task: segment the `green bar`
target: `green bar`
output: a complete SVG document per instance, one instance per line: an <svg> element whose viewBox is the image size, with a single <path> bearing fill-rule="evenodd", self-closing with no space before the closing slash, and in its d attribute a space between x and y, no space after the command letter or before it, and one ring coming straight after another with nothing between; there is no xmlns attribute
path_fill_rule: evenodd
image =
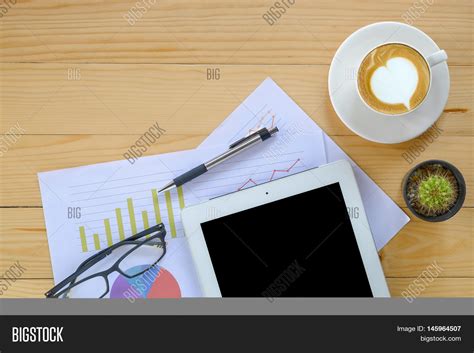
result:
<svg viewBox="0 0 474 353"><path fill-rule="evenodd" d="M157 191L156 189L152 189L152 195L154 208L156 223L158 224L162 222L161 217Z"/></svg>
<svg viewBox="0 0 474 353"><path fill-rule="evenodd" d="M176 231L174 217L173 211L171 198L170 191L166 191L165 194L166 203L167 207L169 221L170 231L171 231L171 235L173 238L176 237Z"/></svg>
<svg viewBox="0 0 474 353"><path fill-rule="evenodd" d="M142 213L142 217L144 228L145 229L149 228L149 224L147 211L145 210L143 210ZM146 235L146 238L149 238L150 234Z"/></svg>
<svg viewBox="0 0 474 353"><path fill-rule="evenodd" d="M129 215L131 228L132 232L132 235L134 235L137 233L137 229L134 210L133 204L133 200L130 198L128 198L127 201Z"/></svg>
<svg viewBox="0 0 474 353"><path fill-rule="evenodd" d="M98 234L93 234L94 244L95 246L95 250L100 250L100 243Z"/></svg>
<svg viewBox="0 0 474 353"><path fill-rule="evenodd" d="M88 250L86 238L85 232L85 228L82 226L80 227L79 227L81 243L83 252L87 252Z"/></svg>
<svg viewBox="0 0 474 353"><path fill-rule="evenodd" d="M181 186L177 187L177 189L178 197L180 209L183 209L185 206L183 191L182 186Z"/></svg>
<svg viewBox="0 0 474 353"><path fill-rule="evenodd" d="M121 210L120 208L116 208L115 210L116 214L118 228L119 234L119 239L124 241L125 237L123 224Z"/></svg>
<svg viewBox="0 0 474 353"><path fill-rule="evenodd" d="M111 230L110 223L109 219L104 219L104 224L106 233L107 245L109 246L113 245L112 236Z"/></svg>

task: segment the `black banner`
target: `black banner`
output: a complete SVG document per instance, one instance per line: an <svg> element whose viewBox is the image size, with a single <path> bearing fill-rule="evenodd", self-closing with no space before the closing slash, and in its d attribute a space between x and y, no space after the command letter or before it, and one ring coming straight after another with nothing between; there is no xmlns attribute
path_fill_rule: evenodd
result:
<svg viewBox="0 0 474 353"><path fill-rule="evenodd" d="M187 349L226 351L230 349L245 352L259 350L269 352L285 350L289 352L298 352L304 349L313 352L402 352L474 352L473 334L473 316L140 316L45 316L41 317L21 316L2 316L0 320L0 352L59 352L80 351L95 352L101 349L120 352L126 351L135 352L139 349L147 349L157 352L175 352Z"/></svg>

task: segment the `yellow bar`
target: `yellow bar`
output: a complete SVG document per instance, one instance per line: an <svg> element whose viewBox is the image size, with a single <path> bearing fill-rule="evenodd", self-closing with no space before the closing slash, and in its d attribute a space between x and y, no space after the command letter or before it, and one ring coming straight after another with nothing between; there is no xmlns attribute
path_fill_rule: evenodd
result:
<svg viewBox="0 0 474 353"><path fill-rule="evenodd" d="M123 224L121 210L120 208L116 208L115 210L116 214L118 228L119 234L119 239L124 241L125 237Z"/></svg>
<svg viewBox="0 0 474 353"><path fill-rule="evenodd" d="M166 191L165 194L166 203L167 207L169 221L170 231L171 231L171 235L173 238L176 237L176 231L174 217L173 211L171 198L170 191Z"/></svg>
<svg viewBox="0 0 474 353"><path fill-rule="evenodd" d="M128 198L127 201L129 215L131 228L132 232L132 235L134 235L137 233L137 229L134 210L133 204L133 200L130 198Z"/></svg>
<svg viewBox="0 0 474 353"><path fill-rule="evenodd" d="M104 219L104 224L106 233L107 245L109 246L113 245L112 237L111 226L110 228L110 223L109 219Z"/></svg>
<svg viewBox="0 0 474 353"><path fill-rule="evenodd" d="M156 223L158 224L162 222L161 217L157 191L156 189L152 189L152 195L154 208Z"/></svg>
<svg viewBox="0 0 474 353"><path fill-rule="evenodd" d="M87 252L88 250L87 243L86 239L85 230L83 226L79 227L81 243L83 252Z"/></svg>
<svg viewBox="0 0 474 353"><path fill-rule="evenodd" d="M149 224L147 211L145 210L142 211L142 216L144 228L145 229L149 228Z"/></svg>
<svg viewBox="0 0 474 353"><path fill-rule="evenodd" d="M100 243L98 234L93 234L94 243L95 247L96 250L100 250Z"/></svg>
<svg viewBox="0 0 474 353"><path fill-rule="evenodd" d="M145 210L143 210L142 213L142 217L144 228L145 229L149 228L149 224L147 211ZM150 234L146 235L146 239L147 238L151 235L148 235Z"/></svg>
<svg viewBox="0 0 474 353"><path fill-rule="evenodd" d="M182 186L181 186L177 187L177 189L178 197L180 209L183 209L185 206L183 191Z"/></svg>

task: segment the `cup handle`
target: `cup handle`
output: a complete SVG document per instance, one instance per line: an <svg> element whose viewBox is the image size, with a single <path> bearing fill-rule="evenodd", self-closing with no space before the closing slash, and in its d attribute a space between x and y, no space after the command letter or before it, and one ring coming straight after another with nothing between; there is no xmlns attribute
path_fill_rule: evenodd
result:
<svg viewBox="0 0 474 353"><path fill-rule="evenodd" d="M446 50L440 50L436 52L427 57L426 59L430 67L432 67L439 64L440 63L445 62L448 58L447 53L444 51Z"/></svg>

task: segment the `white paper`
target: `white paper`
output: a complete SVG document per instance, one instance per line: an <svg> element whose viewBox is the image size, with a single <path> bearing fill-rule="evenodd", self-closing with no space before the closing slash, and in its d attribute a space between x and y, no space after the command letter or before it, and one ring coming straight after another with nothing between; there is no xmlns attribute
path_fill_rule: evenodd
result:
<svg viewBox="0 0 474 353"><path fill-rule="evenodd" d="M276 111L285 117L285 124L292 126L298 126L303 133L309 135L321 132L325 145L327 164L342 159L346 159L352 164L359 187L364 206L374 239L377 249L383 248L400 230L403 226L409 222L409 218L371 178L358 166L350 158L328 135L324 133L321 129L272 79L267 78L254 91L220 126L201 143L200 148L216 145L220 141L229 139L237 131L242 131L243 127L248 128L260 120L263 115L270 109ZM305 147L309 150L315 150L319 148L319 142L315 140L314 146L311 142ZM251 120L245 118L249 115L249 111L256 116ZM264 119L268 122L268 117Z"/></svg>

